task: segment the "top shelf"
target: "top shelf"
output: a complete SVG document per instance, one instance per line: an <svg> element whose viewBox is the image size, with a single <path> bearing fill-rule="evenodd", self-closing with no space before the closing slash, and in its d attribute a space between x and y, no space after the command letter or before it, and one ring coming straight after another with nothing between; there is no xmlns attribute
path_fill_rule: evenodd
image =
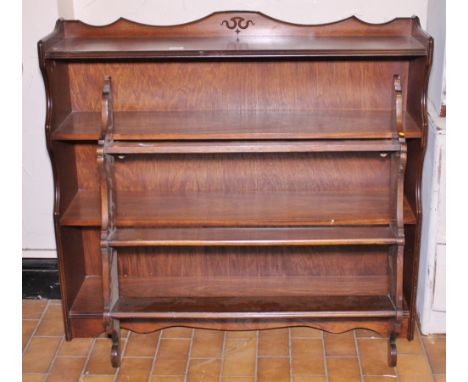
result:
<svg viewBox="0 0 468 382"><path fill-rule="evenodd" d="M418 17L398 18L382 24L371 24L354 17L327 24L317 25L295 24L278 20L258 12L247 12L237 11L214 13L204 18L184 24L165 26L156 26L141 24L121 18L110 25L95 26L74 20L59 20L53 33L39 43L41 59L77 60L105 60L138 59L148 60L167 59L200 59L300 57L405 57L430 56L429 37L422 29Z"/></svg>
<svg viewBox="0 0 468 382"><path fill-rule="evenodd" d="M93 59L104 58L113 59L146 58L154 59L161 58L210 58L283 57L334 57L353 56L357 57L376 56L424 56L426 52L425 47L415 38L411 36L347 37L330 37L298 36L278 37L274 39L267 37L240 36L239 41L235 37L227 38L168 38L164 39L144 38L128 38L124 39L110 38L97 39L93 38L77 38L61 40L51 47L46 54L46 58L57 59Z"/></svg>

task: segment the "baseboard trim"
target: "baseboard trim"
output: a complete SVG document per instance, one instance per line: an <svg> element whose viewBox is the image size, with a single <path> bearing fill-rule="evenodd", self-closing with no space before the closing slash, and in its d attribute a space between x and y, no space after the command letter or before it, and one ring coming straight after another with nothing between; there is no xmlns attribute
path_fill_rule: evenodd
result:
<svg viewBox="0 0 468 382"><path fill-rule="evenodd" d="M60 289L57 259L51 258L32 258L22 258L22 299L39 299L43 298L48 299L60 299Z"/></svg>
<svg viewBox="0 0 468 382"><path fill-rule="evenodd" d="M51 258L56 259L57 257L57 253L55 249L23 249L22 252L22 257L25 258L41 258L39 259L46 258Z"/></svg>

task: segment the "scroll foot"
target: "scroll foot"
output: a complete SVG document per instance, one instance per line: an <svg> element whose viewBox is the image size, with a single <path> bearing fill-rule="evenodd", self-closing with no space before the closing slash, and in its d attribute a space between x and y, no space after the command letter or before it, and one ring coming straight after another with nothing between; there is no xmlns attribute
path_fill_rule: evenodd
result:
<svg viewBox="0 0 468 382"><path fill-rule="evenodd" d="M112 320L114 321L112 326L113 326L111 338L112 339L111 358L112 366L117 369L120 365L121 361L121 356L120 335L120 326L117 320Z"/></svg>
<svg viewBox="0 0 468 382"><path fill-rule="evenodd" d="M395 367L397 363L397 356L396 337L396 333L392 332L389 338L388 343L388 365L391 367Z"/></svg>

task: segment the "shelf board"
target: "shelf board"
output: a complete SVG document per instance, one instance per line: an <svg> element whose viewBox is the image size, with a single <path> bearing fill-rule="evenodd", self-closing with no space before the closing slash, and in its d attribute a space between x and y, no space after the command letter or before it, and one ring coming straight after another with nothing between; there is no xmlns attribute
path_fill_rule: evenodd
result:
<svg viewBox="0 0 468 382"><path fill-rule="evenodd" d="M104 153L109 154L183 154L242 153L273 153L324 152L371 152L376 151L380 152L397 151L401 151L401 145L397 140L383 139L381 140L337 140L329 141L325 144L321 141L298 141L294 142L288 141L230 141L226 142L220 141L174 142L114 142L104 149Z"/></svg>
<svg viewBox="0 0 468 382"><path fill-rule="evenodd" d="M305 228L301 227L289 228L247 228L243 227L237 228L118 228L108 239L109 244L115 247L143 246L277 246L286 245L290 246L325 245L369 245L394 244L400 241L389 226L375 226L373 227L313 227Z"/></svg>
<svg viewBox="0 0 468 382"><path fill-rule="evenodd" d="M296 296L282 296L268 297L258 296L250 297L185 297L153 298L137 298L121 297L114 306L111 312L112 317L120 319L133 318L137 319L154 318L204 319L265 318L275 319L286 318L329 318L334 317L338 318L347 317L394 317L396 313L393 304L388 296L312 296L308 297Z"/></svg>
<svg viewBox="0 0 468 382"><path fill-rule="evenodd" d="M211 192L203 193L157 195L152 193L138 191L118 192L116 203L118 207L116 219L117 225L121 227L142 226L176 227L199 226L225 227L242 226L327 226L350 225L390 225L388 198L378 192L359 193L345 192L341 193L285 192L218 193ZM60 219L60 224L66 226L100 226L100 203L98 191L79 190ZM406 205L407 224L414 220Z"/></svg>
<svg viewBox="0 0 468 382"><path fill-rule="evenodd" d="M77 318L102 319L103 309L102 284L102 280L100 276L86 276L81 285L68 314L72 318ZM367 299L368 307L362 306L361 314L366 308L375 309L378 302L382 309L377 309L381 313L386 310L390 313L394 314L393 306L387 296L370 296L370 298L365 296L355 296L352 298L359 299L364 304ZM292 302L297 302L297 296L283 296L281 297ZM263 296L252 296L252 298L264 300ZM408 311L406 302L404 299L404 311ZM308 297L310 302L318 297ZM299 309L304 309L304 307L301 308L302 303L298 303ZM321 307L324 309L327 305L324 303ZM377 301L372 305L372 300ZM316 309L320 312L320 306ZM151 283L156 287L158 284ZM151 303L155 303L154 298ZM310 305L303 306L312 306L312 302ZM305 303L308 301L302 301Z"/></svg>
<svg viewBox="0 0 468 382"><path fill-rule="evenodd" d="M333 110L316 112L294 111L221 111L139 112L131 111L114 113L114 130L113 139L118 140L238 140L309 139L388 139L396 137L395 124L393 111L351 110ZM71 112L53 134L53 139L59 140L98 141L100 128L100 112ZM403 127L407 138L421 138L421 130L409 113L404 112Z"/></svg>
<svg viewBox="0 0 468 382"><path fill-rule="evenodd" d="M69 313L70 317L91 318L102 318L103 312L102 278L99 276L86 276L83 281L71 307Z"/></svg>
<svg viewBox="0 0 468 382"><path fill-rule="evenodd" d="M368 57L423 56L427 54L426 47L413 36L354 36L277 36L273 39L269 36L242 36L238 41L233 33L231 38L221 37L200 37L196 38L170 37L157 37L145 38L135 37L119 38L105 37L97 38L89 37L66 38L56 41L45 53L45 59L123 59L144 58L148 59L167 58L189 58L193 59L214 58L271 57Z"/></svg>

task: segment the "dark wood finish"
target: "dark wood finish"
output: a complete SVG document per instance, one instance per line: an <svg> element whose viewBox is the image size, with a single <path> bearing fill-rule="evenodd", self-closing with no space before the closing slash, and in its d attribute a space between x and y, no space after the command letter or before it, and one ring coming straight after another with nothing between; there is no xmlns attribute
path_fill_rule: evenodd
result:
<svg viewBox="0 0 468 382"><path fill-rule="evenodd" d="M343 332L355 328L368 328L384 336L389 335L388 320L361 319L357 320L348 319L344 321L339 319L329 320L322 318L317 320L306 320L300 319L293 321L285 320L229 320L200 322L202 321L177 320L123 321L121 327L127 329L133 330L139 333L146 333L169 327L179 326L231 330L250 330L270 328L277 328L299 326L309 326L335 333ZM103 309L102 300L102 284L101 277L87 277L84 281L70 313L71 328L75 337L97 336L103 333L102 316ZM406 337L406 332L402 331L398 337Z"/></svg>
<svg viewBox="0 0 468 382"><path fill-rule="evenodd" d="M314 245L359 245L394 244L402 240L395 237L394 232L388 227L382 226L374 227L342 227L338 229L334 227L296 228L178 228L130 228L117 230L108 237L109 244L114 247L145 246L255 246L261 245L270 246L297 245L301 246Z"/></svg>
<svg viewBox="0 0 468 382"><path fill-rule="evenodd" d="M222 318L226 319L245 318L284 318L316 318L325 317L329 318L338 317L342 318L349 317L394 317L395 312L393 303L388 296L335 296L297 297L293 299L286 297L274 297L264 296L260 297L240 297L172 298L120 298L114 306L110 316L117 319L134 318L160 318L210 319Z"/></svg>
<svg viewBox="0 0 468 382"><path fill-rule="evenodd" d="M278 201L296 197L290 193L281 195L263 194L213 194L197 195L195 200L202 201L192 206L199 211L207 212L206 208L214 203L220 203L227 208L232 205L231 212L237 216L225 215L229 225L242 215L242 211L251 216L251 220L255 218L255 212L243 203L250 202L254 199L260 203L264 204L265 209L270 212L270 216L288 216L282 220L290 225L316 225L322 222L331 223L331 219L325 210L321 220L309 218L315 216L319 213L311 204L322 206L324 202L336 201L336 210L342 217L347 210L347 216L360 216L360 208L365 207L372 215L375 220L366 219L365 224L386 224L390 221L382 215L386 207L380 203L389 201L382 195L370 194L370 201L363 195L347 195L352 201L348 203L344 196L339 194L331 195L315 195L309 192L296 195L299 205L296 210L296 216L302 216L302 221L290 219L291 207L284 205L276 205L271 202L272 197ZM171 199L176 208L183 208L178 204L181 199L167 194L167 198L144 192L136 192L139 201L135 204L132 196L136 193L119 192L119 208L116 216L117 224L123 227L128 226L149 224L157 226L158 222L148 210L161 212L157 205L165 206ZM62 226L100 226L99 204L100 204L99 194L95 191L79 190L59 221ZM415 224L415 215L405 198L404 208L405 224ZM362 221L351 219L340 221L359 225ZM267 224L263 214L258 221L263 225ZM363 205L359 208L355 203L360 200L364 201ZM201 215L195 212L194 217L200 222ZM213 214L207 217L213 222ZM169 208L168 213L173 213L173 209ZM262 207L258 204L257 211ZM283 206L288 210L281 210ZM312 214L307 216L308 210ZM185 203L187 199L182 198ZM326 220L323 216L327 216Z"/></svg>
<svg viewBox="0 0 468 382"><path fill-rule="evenodd" d="M54 32L39 43L39 57L47 94L46 134L55 180L54 215L67 340L75 336L96 335L105 330L112 338L112 365L120 364L119 327L145 332L172 326L184 326L217 329L262 329L293 326L311 326L336 333L362 326L389 337L389 365L396 362L395 338L404 330L411 339L414 325L421 219L420 187L423 156L427 138L426 90L432 55L432 39L422 31L417 18L400 18L381 25L367 24L353 17L334 23L313 26L286 23L255 12L223 12L183 25L156 27L120 20L105 27L95 27L76 21L58 21Z"/></svg>
<svg viewBox="0 0 468 382"><path fill-rule="evenodd" d="M400 148L396 142L391 140L349 140L343 141L341 140L329 141L325 146L322 142L310 141L279 142L265 141L247 141L211 142L159 142L155 143L139 142L116 142L109 146L105 151L106 154L174 154L180 153L187 154L193 154L200 153L204 154L225 153L273 153L296 152L368 152L376 151L380 152L393 151L398 151Z"/></svg>
<svg viewBox="0 0 468 382"><path fill-rule="evenodd" d="M317 139L386 139L394 137L395 132L392 126L393 115L392 111L374 110L335 110L310 112L248 111L239 112L229 111L157 112L137 112L131 111L114 113L113 140L207 140L211 139L222 140ZM52 136L56 140L98 140L100 132L100 117L98 112L71 112ZM421 138L421 131L409 113L403 112L403 129L407 138Z"/></svg>

